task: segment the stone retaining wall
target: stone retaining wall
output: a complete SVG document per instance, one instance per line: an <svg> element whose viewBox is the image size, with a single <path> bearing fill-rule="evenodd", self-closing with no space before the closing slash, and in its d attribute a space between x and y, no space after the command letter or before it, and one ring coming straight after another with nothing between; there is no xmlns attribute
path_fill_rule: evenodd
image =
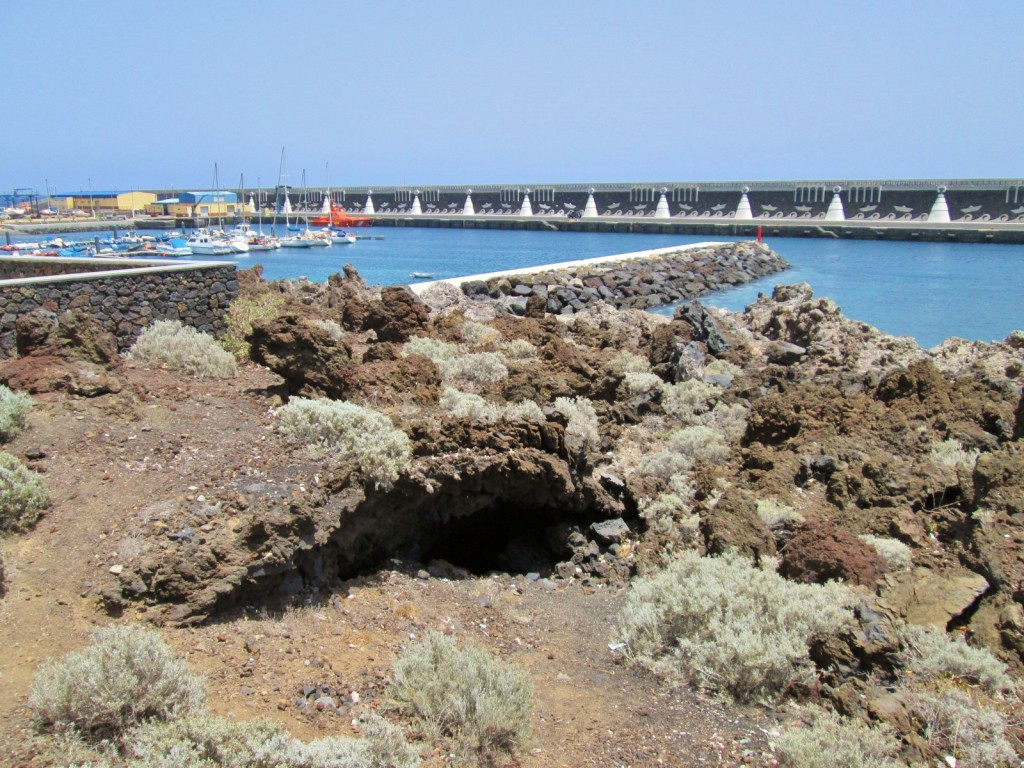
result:
<svg viewBox="0 0 1024 768"><path fill-rule="evenodd" d="M127 349L145 326L158 319L175 319L200 331L218 336L225 331L225 314L230 303L238 294L237 274L234 263L184 262L173 264L142 260L119 260L115 265L98 259L33 259L26 257L0 258L0 276L17 274L20 279L0 279L0 355L10 355L14 348L15 322L19 316L42 307L55 312L77 309L85 311L99 320L105 328L116 336L120 349Z"/></svg>
<svg viewBox="0 0 1024 768"><path fill-rule="evenodd" d="M788 268L789 264L766 246L748 242L718 244L697 248L665 249L639 257L593 264L583 264L541 272L506 275L485 280L467 280L460 285L467 296L487 296L504 301L515 314L526 314L528 303L551 314L574 314L596 301L608 302L618 308L644 309L694 298L707 293L741 284Z"/></svg>

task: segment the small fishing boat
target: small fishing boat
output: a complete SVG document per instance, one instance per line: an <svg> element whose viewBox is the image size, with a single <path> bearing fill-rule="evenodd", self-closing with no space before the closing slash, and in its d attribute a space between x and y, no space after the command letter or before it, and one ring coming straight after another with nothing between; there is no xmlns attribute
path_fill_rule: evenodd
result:
<svg viewBox="0 0 1024 768"><path fill-rule="evenodd" d="M330 234L332 242L336 244L351 244L355 243L357 239L356 235L341 230L333 229L329 229L327 230Z"/></svg>
<svg viewBox="0 0 1024 768"><path fill-rule="evenodd" d="M190 248L193 254L198 255L228 255L232 253L231 247L225 242L207 231L200 230L196 232L186 241L186 245Z"/></svg>
<svg viewBox="0 0 1024 768"><path fill-rule="evenodd" d="M168 257L181 257L193 255L193 250L183 238L173 238L168 241L155 244L152 249L152 252L158 255Z"/></svg>
<svg viewBox="0 0 1024 768"><path fill-rule="evenodd" d="M434 277L435 274L418 271L409 274L410 278L421 279L430 279Z"/></svg>

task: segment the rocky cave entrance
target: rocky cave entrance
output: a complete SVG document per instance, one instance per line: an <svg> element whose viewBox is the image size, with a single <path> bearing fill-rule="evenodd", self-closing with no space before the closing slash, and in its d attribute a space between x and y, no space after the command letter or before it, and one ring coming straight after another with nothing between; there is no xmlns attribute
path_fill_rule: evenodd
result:
<svg viewBox="0 0 1024 768"><path fill-rule="evenodd" d="M494 571L523 574L534 572L546 577L553 573L557 564L572 557L573 549L568 538L574 530L585 531L589 521L586 515L576 518L565 517L563 513L551 508L526 508L513 504L499 503L466 516L452 519L424 532L418 550L418 560L429 569L432 563L449 563L456 568L464 569L474 575L485 575Z"/></svg>

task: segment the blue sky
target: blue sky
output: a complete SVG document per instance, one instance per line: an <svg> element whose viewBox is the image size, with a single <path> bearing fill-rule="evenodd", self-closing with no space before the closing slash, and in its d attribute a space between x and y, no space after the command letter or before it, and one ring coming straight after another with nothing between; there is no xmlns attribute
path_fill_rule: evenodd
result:
<svg viewBox="0 0 1024 768"><path fill-rule="evenodd" d="M333 2L298 0L198 1L6 2L0 20L4 75L0 79L0 193L19 186L58 190L210 187L216 162L222 186L277 182L281 148L285 147L290 184L298 185L304 168L309 186L334 186L626 181L694 181L786 179L1024 177L1019 138L1024 119L1024 4L1018 0L807 2L568 0Z"/></svg>

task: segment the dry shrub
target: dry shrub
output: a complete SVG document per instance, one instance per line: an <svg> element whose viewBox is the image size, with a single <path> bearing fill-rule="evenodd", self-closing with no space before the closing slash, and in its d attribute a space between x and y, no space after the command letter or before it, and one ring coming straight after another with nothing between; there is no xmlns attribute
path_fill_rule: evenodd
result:
<svg viewBox="0 0 1024 768"><path fill-rule="evenodd" d="M843 718L832 712L823 712L817 715L810 726L784 730L777 739L781 765L790 768L898 768L905 764L895 758L900 748L900 743L890 728L884 725L868 726L854 720Z"/></svg>
<svg viewBox="0 0 1024 768"><path fill-rule="evenodd" d="M13 439L26 425L28 413L34 403L28 395L21 393L16 393L4 385L0 383L0 442L7 442Z"/></svg>
<svg viewBox="0 0 1024 768"><path fill-rule="evenodd" d="M25 529L39 519L42 510L49 506L50 499L41 475L29 469L17 457L0 450L0 531Z"/></svg>
<svg viewBox="0 0 1024 768"><path fill-rule="evenodd" d="M790 506L783 503L773 498L758 500L756 506L758 515L770 530L796 525L804 521L804 517Z"/></svg>
<svg viewBox="0 0 1024 768"><path fill-rule="evenodd" d="M600 440L597 415L592 403L588 398L582 397L575 398L557 397L554 403L554 408L568 420L565 432L565 442L567 447L574 452L591 452L597 450L600 446Z"/></svg>
<svg viewBox="0 0 1024 768"><path fill-rule="evenodd" d="M91 645L45 664L38 670L32 685L29 702L35 723L43 728L70 727L91 739L111 738L118 741L129 728L151 720L168 721L199 711L205 702L203 680L189 670L185 662L177 659L155 631L130 627L115 627L98 630Z"/></svg>
<svg viewBox="0 0 1024 768"><path fill-rule="evenodd" d="M626 351L622 351L614 358L609 362L608 366L611 371L619 375L624 376L630 373L649 373L651 370L651 365L647 358L632 352Z"/></svg>
<svg viewBox="0 0 1024 768"><path fill-rule="evenodd" d="M464 392L451 387L446 387L439 401L439 407L455 418L490 424L496 422L502 417L503 411L502 406L488 401L476 394Z"/></svg>
<svg viewBox="0 0 1024 768"><path fill-rule="evenodd" d="M129 358L150 366L164 366L172 370L181 371L201 377L230 378L236 375L237 368L234 356L219 345L213 337L175 320L158 320L144 329L127 354Z"/></svg>
<svg viewBox="0 0 1024 768"><path fill-rule="evenodd" d="M514 339L501 344L501 350L509 360L526 360L536 358L538 354L537 346L525 339Z"/></svg>
<svg viewBox="0 0 1024 768"><path fill-rule="evenodd" d="M454 738L458 743L482 756L495 752L510 752L524 744L528 736L533 690L527 674L515 666L494 657L483 648L472 646L460 649L445 635L433 632L405 650L395 664L395 677L390 689L392 697L403 708L420 718L433 733Z"/></svg>
<svg viewBox="0 0 1024 768"><path fill-rule="evenodd" d="M254 323L276 318L280 314L285 302L284 294L267 292L251 296L240 296L231 303L225 318L226 330L220 341L222 347L237 358L242 360L249 359L250 345L246 339L252 332Z"/></svg>
<svg viewBox="0 0 1024 768"><path fill-rule="evenodd" d="M364 738L328 737L309 742L292 739L281 724L260 720L236 722L204 714L173 722L144 726L136 731L126 752L129 756L127 768L414 768L420 764L415 750L407 744L400 730L377 716L371 716L362 726Z"/></svg>
<svg viewBox="0 0 1024 768"><path fill-rule="evenodd" d="M879 537L869 534L859 535L858 538L873 547L878 554L885 560L891 570L897 571L910 569L912 563L912 553L910 547L897 539L886 537Z"/></svg>
<svg viewBox="0 0 1024 768"><path fill-rule="evenodd" d="M408 437L383 414L349 402L329 400L313 400L295 397L276 412L277 428L290 442L306 444L315 456L335 455L354 460L365 476L379 488L389 488L411 462L411 449Z"/></svg>
<svg viewBox="0 0 1024 768"><path fill-rule="evenodd" d="M684 552L662 571L635 581L619 620L620 633L630 657L658 671L689 676L701 687L728 694L739 700L751 700L779 695L795 677L811 670L808 645L812 634L837 630L853 617L846 607L850 594L838 584L814 585L791 583L764 567L758 568L736 553L704 558L694 552Z"/></svg>

